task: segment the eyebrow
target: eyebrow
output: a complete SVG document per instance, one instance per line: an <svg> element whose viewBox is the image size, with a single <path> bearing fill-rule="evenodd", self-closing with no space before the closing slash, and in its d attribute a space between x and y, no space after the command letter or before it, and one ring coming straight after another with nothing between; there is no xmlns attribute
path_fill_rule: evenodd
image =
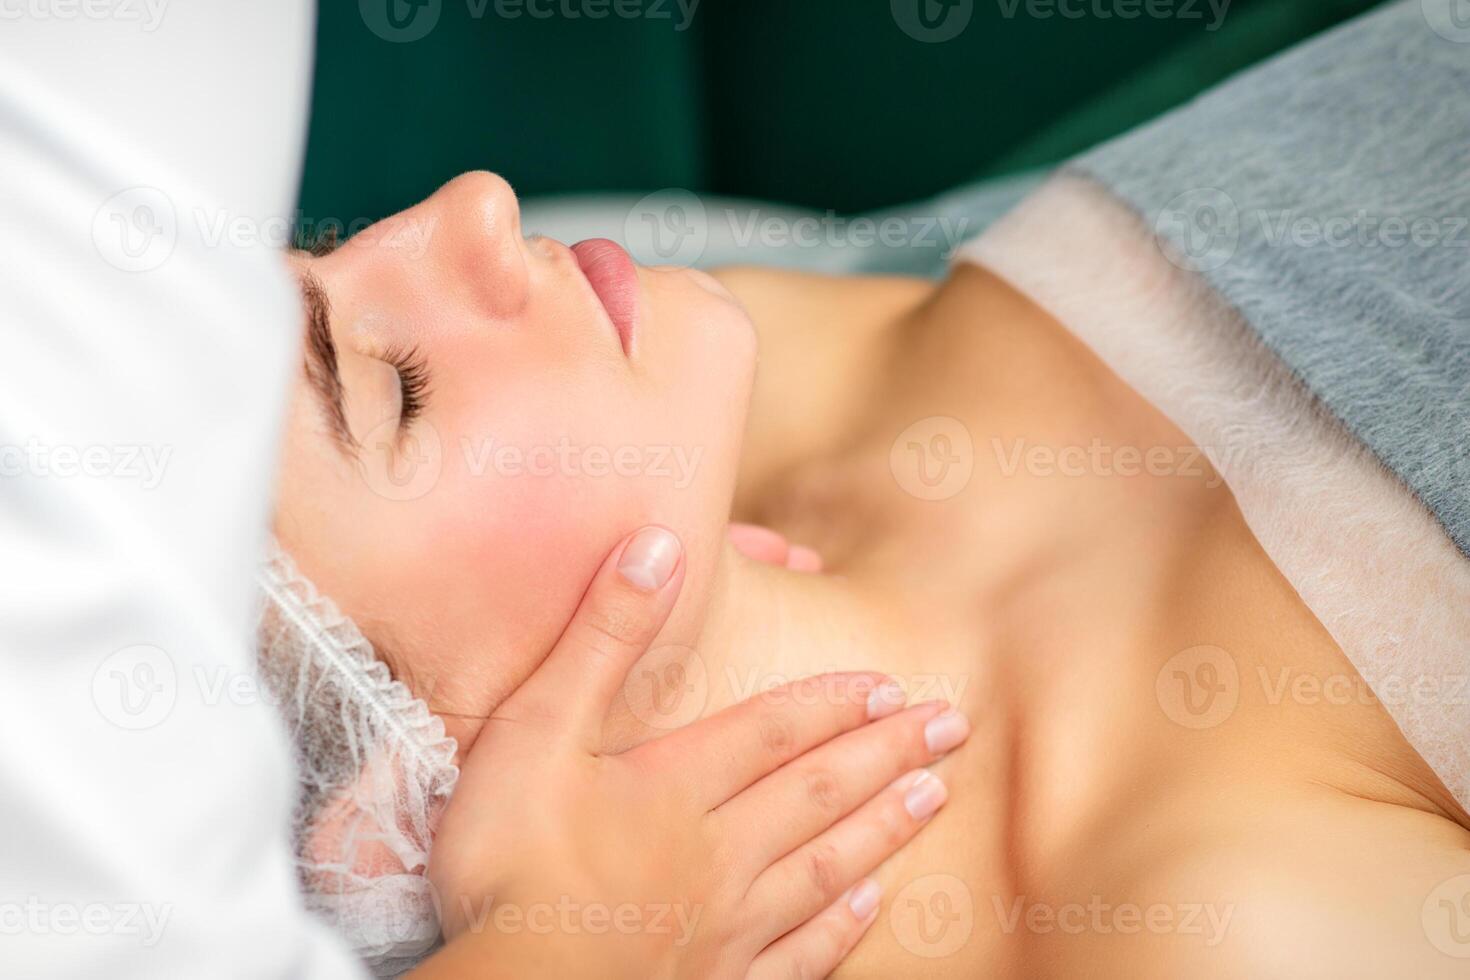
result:
<svg viewBox="0 0 1470 980"><path fill-rule="evenodd" d="M329 298L319 279L308 269L298 276L306 310L306 332L304 355L305 374L326 416L334 441L349 455L356 456L360 448L346 421L343 388L338 362L337 350L331 332L331 308Z"/></svg>

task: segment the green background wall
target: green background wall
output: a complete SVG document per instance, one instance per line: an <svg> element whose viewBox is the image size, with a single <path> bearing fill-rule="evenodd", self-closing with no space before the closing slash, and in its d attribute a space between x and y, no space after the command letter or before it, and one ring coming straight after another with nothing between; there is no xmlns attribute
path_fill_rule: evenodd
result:
<svg viewBox="0 0 1470 980"><path fill-rule="evenodd" d="M1030 16L1058 0L946 0L971 18L957 37L939 42L918 41L899 25L927 0L699 0L687 22L678 0L327 0L320 6L316 78L301 205L306 220L375 219L412 203L461 170L487 168L505 174L521 194L678 188L758 197L849 213L923 197L973 178L1052 161L1142 121L1239 68L1373 5L1365 0L1233 0L1218 28L1208 0L1059 0L1073 11L1159 1L1198 16L1161 18ZM590 18L616 2L646 16ZM553 16L532 17L523 3Z"/></svg>

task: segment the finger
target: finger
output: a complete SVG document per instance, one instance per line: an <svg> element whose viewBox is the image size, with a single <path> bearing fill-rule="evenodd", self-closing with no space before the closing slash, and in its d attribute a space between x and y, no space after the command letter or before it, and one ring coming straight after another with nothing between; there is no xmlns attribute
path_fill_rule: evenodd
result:
<svg viewBox="0 0 1470 980"><path fill-rule="evenodd" d="M745 980L788 980L793 977L815 978L826 977L844 960L877 917L883 889L872 879L864 879L820 913L767 947L752 962Z"/></svg>
<svg viewBox="0 0 1470 980"><path fill-rule="evenodd" d="M592 750L601 743L601 730L610 705L635 661L645 653L666 620L678 594L683 578L682 548L676 535L662 527L645 527L620 543L603 563L551 653L533 675L496 711L540 719L584 742Z"/></svg>
<svg viewBox="0 0 1470 980"><path fill-rule="evenodd" d="M791 570L801 572L816 573L821 571L823 567L823 561L818 552L807 546L792 544L789 548L786 560L786 567Z"/></svg>
<svg viewBox="0 0 1470 980"><path fill-rule="evenodd" d="M777 927L794 928L830 904L852 882L870 872L911 840L947 800L947 789L939 778L925 769L904 775L829 830L778 861L755 880L746 896L750 914Z"/></svg>
<svg viewBox="0 0 1470 980"><path fill-rule="evenodd" d="M732 523L729 528L728 538L733 547L739 552L749 558L767 564L782 566L787 564L789 553L787 538L773 530L759 525L736 523Z"/></svg>
<svg viewBox="0 0 1470 980"><path fill-rule="evenodd" d="M698 802L708 809L716 808L761 779L814 748L842 734L901 710L905 697L902 687L885 675L873 673L836 673L806 678L760 694L704 720L634 749L663 765L676 764L681 760L698 760Z"/></svg>
<svg viewBox="0 0 1470 980"><path fill-rule="evenodd" d="M765 564L781 567L794 571L813 573L822 571L823 562L819 554L813 549L804 545L790 544L787 538L778 532L760 525L734 523L729 526L728 537L735 550L746 557Z"/></svg>
<svg viewBox="0 0 1470 980"><path fill-rule="evenodd" d="M717 809L714 815L732 834L742 827L761 826L769 828L762 841L750 841L746 852L755 869L764 867L812 839L867 801L902 773L934 761L969 737L968 721L939 701L915 707L826 743L765 778Z"/></svg>

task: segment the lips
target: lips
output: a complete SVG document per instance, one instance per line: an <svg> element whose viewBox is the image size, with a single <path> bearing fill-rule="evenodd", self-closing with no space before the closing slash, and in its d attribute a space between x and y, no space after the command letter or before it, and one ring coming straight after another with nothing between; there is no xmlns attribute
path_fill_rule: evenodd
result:
<svg viewBox="0 0 1470 980"><path fill-rule="evenodd" d="M571 249L584 275L591 285L616 329L625 354L631 352L638 310L639 286L635 264L626 251L616 243L606 239L591 239L574 244Z"/></svg>

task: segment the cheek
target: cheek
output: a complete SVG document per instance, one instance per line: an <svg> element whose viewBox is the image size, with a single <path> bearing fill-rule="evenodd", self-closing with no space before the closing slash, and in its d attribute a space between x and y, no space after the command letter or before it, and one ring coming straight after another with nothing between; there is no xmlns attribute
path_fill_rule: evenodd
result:
<svg viewBox="0 0 1470 980"><path fill-rule="evenodd" d="M475 570L475 588L492 589L511 609L520 604L537 607L558 596L579 592L618 536L616 530L637 508L621 494L589 494L587 485L557 477L535 479L488 477L466 482L458 506L440 512L429 536L443 544L435 550L454 555L465 571Z"/></svg>
<svg viewBox="0 0 1470 980"><path fill-rule="evenodd" d="M583 479L556 471L555 455L521 456L506 452L498 461L478 462L463 452L417 509L415 556L404 566L415 569L415 580L403 584L414 600L416 645L432 658L440 684L439 707L472 715L523 682L554 644L604 558L624 535L647 519L638 486L627 481ZM516 444L508 438L501 448Z"/></svg>

